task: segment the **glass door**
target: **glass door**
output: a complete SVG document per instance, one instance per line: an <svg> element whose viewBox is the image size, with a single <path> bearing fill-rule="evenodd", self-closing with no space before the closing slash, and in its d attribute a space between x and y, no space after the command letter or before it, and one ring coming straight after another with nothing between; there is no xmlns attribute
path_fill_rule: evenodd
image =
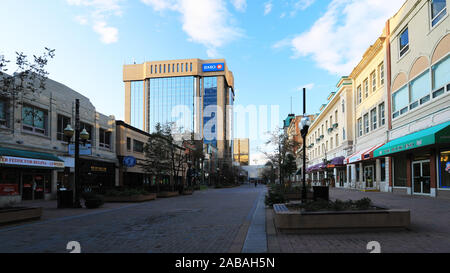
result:
<svg viewBox="0 0 450 273"><path fill-rule="evenodd" d="M413 162L413 169L412 167L413 174L412 179L413 177L413 192L414 194L423 195L430 195L431 193L430 167L430 161L428 160L426 161L421 161Z"/></svg>
<svg viewBox="0 0 450 273"><path fill-rule="evenodd" d="M364 172L366 184L366 188L374 188L374 167L372 166L368 166L364 167Z"/></svg>

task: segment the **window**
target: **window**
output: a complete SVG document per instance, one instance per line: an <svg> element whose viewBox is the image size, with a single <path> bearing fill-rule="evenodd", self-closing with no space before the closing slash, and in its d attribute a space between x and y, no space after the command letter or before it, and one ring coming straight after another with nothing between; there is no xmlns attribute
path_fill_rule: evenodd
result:
<svg viewBox="0 0 450 273"><path fill-rule="evenodd" d="M362 101L362 97L361 86L358 86L357 91L357 99L359 105Z"/></svg>
<svg viewBox="0 0 450 273"><path fill-rule="evenodd" d="M432 0L431 3L431 22L432 26L435 26L446 14L446 0Z"/></svg>
<svg viewBox="0 0 450 273"><path fill-rule="evenodd" d="M400 57L402 57L407 51L408 53L409 47L409 43L408 28L406 28L400 35L399 41L400 51Z"/></svg>
<svg viewBox="0 0 450 273"><path fill-rule="evenodd" d="M375 92L376 91L377 85L376 73L374 70L371 75L372 87L372 92Z"/></svg>
<svg viewBox="0 0 450 273"><path fill-rule="evenodd" d="M179 72L179 64L177 64L177 72Z"/></svg>
<svg viewBox="0 0 450 273"><path fill-rule="evenodd" d="M450 151L441 151L440 158L439 166L440 172L440 188L450 188L450 170L449 172L450 164Z"/></svg>
<svg viewBox="0 0 450 273"><path fill-rule="evenodd" d="M44 135L48 135L48 115L47 111L38 108L30 105L24 105L22 109L22 118L23 124L22 126L23 130L34 133Z"/></svg>
<svg viewBox="0 0 450 273"><path fill-rule="evenodd" d="M370 113L371 117L372 130L376 130L377 128L377 111L376 113L377 109L375 108L373 109L372 109Z"/></svg>
<svg viewBox="0 0 450 273"><path fill-rule="evenodd" d="M365 134L369 133L370 129L369 122L369 116L370 115L366 114L364 116L364 128Z"/></svg>
<svg viewBox="0 0 450 273"><path fill-rule="evenodd" d="M92 138L93 140L93 129L92 131L93 126L86 123L80 122L80 130L86 129L86 130L89 134L89 139L87 141L88 145L89 144L93 143Z"/></svg>
<svg viewBox="0 0 450 273"><path fill-rule="evenodd" d="M166 64L164 64L164 73L166 73Z"/></svg>
<svg viewBox="0 0 450 273"><path fill-rule="evenodd" d="M62 115L58 115L57 126L57 140L64 141L65 141L64 130L71 122L71 119L67 117Z"/></svg>
<svg viewBox="0 0 450 273"><path fill-rule="evenodd" d="M379 73L380 81L380 85L384 85L385 77L384 67L384 63L382 62L379 67Z"/></svg>
<svg viewBox="0 0 450 273"><path fill-rule="evenodd" d="M418 106L419 102L419 100L426 96L429 96L431 84L429 70L427 70L427 71L410 82L410 109L412 109Z"/></svg>
<svg viewBox="0 0 450 273"><path fill-rule="evenodd" d="M384 182L386 181L386 162L385 158L381 158L383 159L380 159L381 167L381 181Z"/></svg>
<svg viewBox="0 0 450 273"><path fill-rule="evenodd" d="M105 148L109 149L111 144L111 132L101 128L99 130L100 137L99 135L100 141L99 146L103 148Z"/></svg>
<svg viewBox="0 0 450 273"><path fill-rule="evenodd" d="M340 146L339 145L339 136L340 135L336 134L336 138L335 139L336 143L336 147Z"/></svg>
<svg viewBox="0 0 450 273"><path fill-rule="evenodd" d="M172 64L172 72L175 72L175 64Z"/></svg>
<svg viewBox="0 0 450 273"><path fill-rule="evenodd" d="M449 91L450 90L448 86L448 85L450 81L450 55L445 58L436 64L432 66L432 72L433 80L432 84L433 92L433 96L436 97L443 93L445 91L445 87L447 84L447 91Z"/></svg>
<svg viewBox="0 0 450 273"><path fill-rule="evenodd" d="M127 137L127 151L131 151L131 138Z"/></svg>
<svg viewBox="0 0 450 273"><path fill-rule="evenodd" d="M345 113L345 100L342 100L342 112Z"/></svg>
<svg viewBox="0 0 450 273"><path fill-rule="evenodd" d="M159 65L159 73L162 73L162 65Z"/></svg>
<svg viewBox="0 0 450 273"><path fill-rule="evenodd" d="M393 94L393 113L394 111L393 118L399 117L398 116L402 113L403 113L407 112L408 108L409 99L408 92L408 85L406 85L400 89Z"/></svg>
<svg viewBox="0 0 450 273"><path fill-rule="evenodd" d="M0 127L8 127L7 111L8 105L7 101L5 100L0 100Z"/></svg>
<svg viewBox="0 0 450 273"><path fill-rule="evenodd" d="M347 139L346 138L346 132L344 127L343 129L343 140Z"/></svg>
<svg viewBox="0 0 450 273"><path fill-rule="evenodd" d="M369 83L367 78L364 82L364 88L365 94L365 98L367 98L369 94Z"/></svg>
<svg viewBox="0 0 450 273"><path fill-rule="evenodd" d="M168 64L168 73L172 72L171 71L171 66L172 65Z"/></svg>
<svg viewBox="0 0 450 273"><path fill-rule="evenodd" d="M192 71L193 66L191 62L190 64L190 70L192 73Z"/></svg>
<svg viewBox="0 0 450 273"><path fill-rule="evenodd" d="M153 74L153 65L150 65L151 74Z"/></svg>
<svg viewBox="0 0 450 273"><path fill-rule="evenodd" d="M360 117L358 120L358 133L359 137L361 137L363 133L362 128L362 120Z"/></svg>
<svg viewBox="0 0 450 273"><path fill-rule="evenodd" d="M338 124L338 110L336 110L335 113L335 123Z"/></svg>
<svg viewBox="0 0 450 273"><path fill-rule="evenodd" d="M139 153L143 153L144 149L144 143L136 140L133 140L133 151Z"/></svg>
<svg viewBox="0 0 450 273"><path fill-rule="evenodd" d="M385 106L384 101L383 103L379 105L379 114L380 126L384 126L385 124Z"/></svg>

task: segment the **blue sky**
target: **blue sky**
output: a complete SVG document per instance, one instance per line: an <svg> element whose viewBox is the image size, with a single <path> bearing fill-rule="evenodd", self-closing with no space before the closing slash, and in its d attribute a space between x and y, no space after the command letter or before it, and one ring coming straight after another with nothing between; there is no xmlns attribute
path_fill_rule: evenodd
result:
<svg viewBox="0 0 450 273"><path fill-rule="evenodd" d="M56 48L56 57L48 67L50 77L89 97L99 112L122 119L124 114L124 92L122 80L122 67L124 63L189 58L225 58L235 77L236 103L243 105L280 105L280 123L290 112L291 95L293 99L293 113L302 113L301 87L308 86L308 113L316 113L331 91L335 91L335 86L341 76L349 74L364 52L380 35L385 23L403 4L402 0L185 0L2 0L3 15L0 36L0 55L13 60L15 51L22 51L30 55L41 53L44 47ZM252 142L252 161L261 157L256 149L264 142L255 138Z"/></svg>

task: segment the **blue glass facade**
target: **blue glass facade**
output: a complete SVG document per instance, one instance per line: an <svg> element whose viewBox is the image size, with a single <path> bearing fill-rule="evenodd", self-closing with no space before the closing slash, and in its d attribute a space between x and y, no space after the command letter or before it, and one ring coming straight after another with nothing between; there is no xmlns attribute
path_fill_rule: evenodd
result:
<svg viewBox="0 0 450 273"><path fill-rule="evenodd" d="M205 77L203 80L204 87L203 108L204 114L203 118L204 138L204 143L211 145L217 148L217 116L216 118L217 112L217 77Z"/></svg>
<svg viewBox="0 0 450 273"><path fill-rule="evenodd" d="M149 80L149 102L148 115L149 131L153 132L157 123L163 125L172 123L176 123L177 131L187 132L185 131L193 132L194 130L195 104L194 100L195 98L196 82L195 77L188 77L154 78ZM181 115L181 110L184 110Z"/></svg>
<svg viewBox="0 0 450 273"><path fill-rule="evenodd" d="M133 81L132 83L131 81L130 98L131 120L131 125L139 129L144 130L144 106L145 108L144 102L145 104L144 97L144 82L142 81Z"/></svg>

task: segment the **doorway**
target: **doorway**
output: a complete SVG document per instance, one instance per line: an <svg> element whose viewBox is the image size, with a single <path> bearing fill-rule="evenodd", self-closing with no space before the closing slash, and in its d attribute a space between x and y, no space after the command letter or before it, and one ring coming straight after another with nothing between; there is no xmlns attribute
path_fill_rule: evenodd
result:
<svg viewBox="0 0 450 273"><path fill-rule="evenodd" d="M374 188L374 166L370 165L372 166L365 166L364 169L364 176L366 183L366 188Z"/></svg>
<svg viewBox="0 0 450 273"><path fill-rule="evenodd" d="M431 190L430 167L430 160L425 160L423 161L416 161L412 163L412 173L413 171L412 177L413 193L416 195L429 195L431 194Z"/></svg>

